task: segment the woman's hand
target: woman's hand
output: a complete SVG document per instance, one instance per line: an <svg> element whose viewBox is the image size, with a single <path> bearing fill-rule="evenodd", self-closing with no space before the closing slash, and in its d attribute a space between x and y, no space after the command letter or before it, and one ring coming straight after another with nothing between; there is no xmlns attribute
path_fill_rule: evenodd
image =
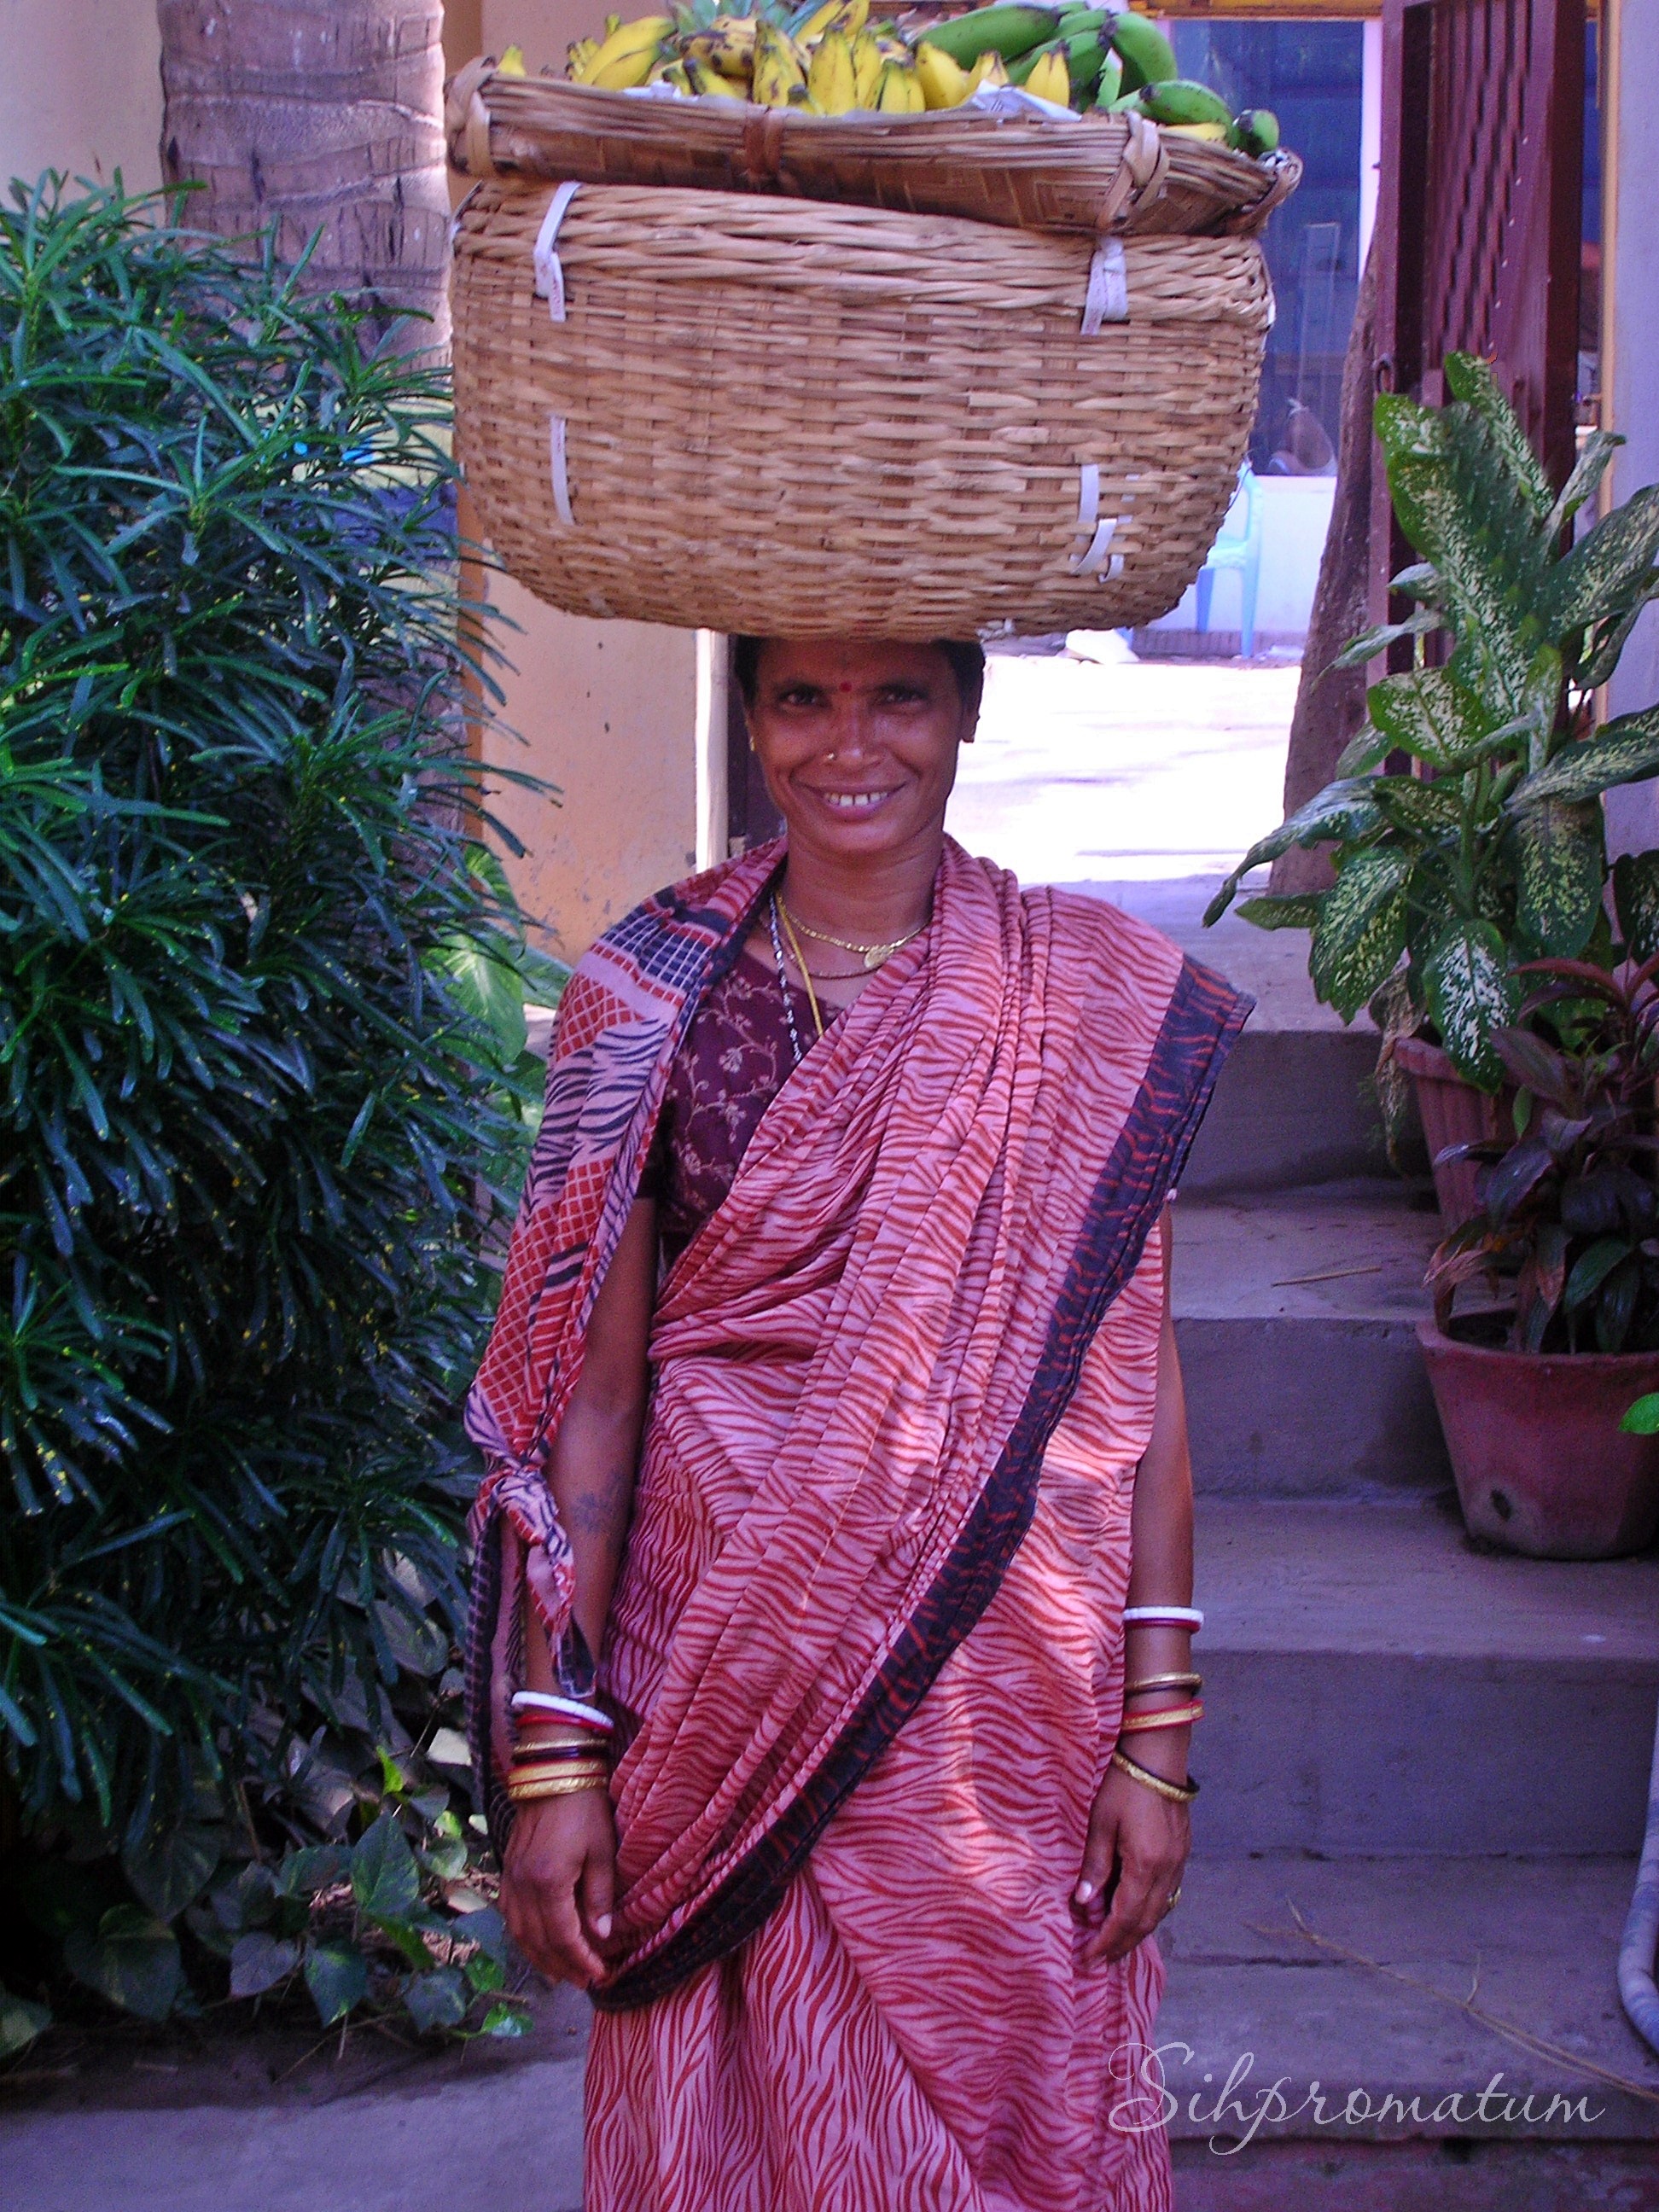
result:
<svg viewBox="0 0 1659 2212"><path fill-rule="evenodd" d="M1079 1958L1085 1966L1120 1960L1151 1934L1170 1908L1190 1848L1190 1815L1187 1806L1161 1796L1117 1768L1110 1766L1094 1801L1079 1880L1073 1896L1073 1912L1087 1923L1097 1923L1104 1894L1108 1907L1084 1942Z"/></svg>
<svg viewBox="0 0 1659 2212"><path fill-rule="evenodd" d="M615 1826L608 1791L593 1788L523 1805L518 1811L508 1843L501 1890L501 1908L511 1934L534 1966L547 1977L587 1986L603 1976L611 1932L615 1887Z"/></svg>

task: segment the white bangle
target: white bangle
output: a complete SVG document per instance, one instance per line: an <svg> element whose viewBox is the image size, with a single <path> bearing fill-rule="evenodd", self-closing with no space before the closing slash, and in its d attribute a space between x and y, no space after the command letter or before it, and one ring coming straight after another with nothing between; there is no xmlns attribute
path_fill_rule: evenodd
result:
<svg viewBox="0 0 1659 2212"><path fill-rule="evenodd" d="M1139 1624L1161 1625L1189 1629L1195 1632L1202 1628L1205 1616L1200 1610L1189 1607L1148 1605L1125 1609L1122 1618L1126 1626Z"/></svg>
<svg viewBox="0 0 1659 2212"><path fill-rule="evenodd" d="M556 1695L526 1690L514 1693L510 1701L513 1711L532 1711L550 1712L610 1733L615 1725L611 1717L598 1707Z"/></svg>

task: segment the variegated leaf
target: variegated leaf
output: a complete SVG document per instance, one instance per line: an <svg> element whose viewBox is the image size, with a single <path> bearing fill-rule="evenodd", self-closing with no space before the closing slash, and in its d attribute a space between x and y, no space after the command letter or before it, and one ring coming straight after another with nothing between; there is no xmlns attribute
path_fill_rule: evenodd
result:
<svg viewBox="0 0 1659 2212"><path fill-rule="evenodd" d="M1484 702L1443 669L1428 669L1390 677L1370 688L1366 699L1371 723L1397 747L1438 770L1460 769L1475 756L1498 721Z"/></svg>
<svg viewBox="0 0 1659 2212"><path fill-rule="evenodd" d="M1492 1044L1492 1031L1514 1023L1520 1009L1519 981L1510 970L1502 934L1492 921L1456 916L1448 922L1432 944L1423 963L1423 985L1427 1008L1445 1049L1467 1079L1486 1091L1497 1092L1504 1079L1502 1063Z"/></svg>
<svg viewBox="0 0 1659 2212"><path fill-rule="evenodd" d="M1553 491L1514 410L1499 386L1491 363L1477 356L1454 351L1444 358L1443 368L1447 386L1455 398L1481 418L1516 489L1540 520L1550 514Z"/></svg>
<svg viewBox="0 0 1659 2212"><path fill-rule="evenodd" d="M1385 825L1370 794L1370 779L1363 777L1343 778L1331 783L1251 848L1239 866L1225 880L1204 914L1205 927L1212 926L1229 908L1243 876L1255 867L1270 862L1293 848L1326 842L1351 843L1377 834Z"/></svg>
<svg viewBox="0 0 1659 2212"><path fill-rule="evenodd" d="M1626 441L1621 435L1595 429L1587 438L1566 483L1551 510L1546 526L1547 534L1553 539L1558 537L1575 514L1595 495L1616 450Z"/></svg>
<svg viewBox="0 0 1659 2212"><path fill-rule="evenodd" d="M1398 847L1373 847L1353 853L1344 860L1335 886L1326 895L1310 946L1310 973L1316 994L1350 1021L1394 969L1405 949L1408 886L1414 855Z"/></svg>
<svg viewBox="0 0 1659 2212"><path fill-rule="evenodd" d="M1659 708L1609 721L1590 738L1565 745L1547 764L1517 786L1508 804L1513 813L1549 798L1580 801L1599 797L1606 789L1659 775Z"/></svg>
<svg viewBox="0 0 1659 2212"><path fill-rule="evenodd" d="M1651 579L1656 556L1659 556L1659 484L1643 489L1596 525L1555 568L1538 608L1539 617L1548 636L1562 640L1621 611Z"/></svg>
<svg viewBox="0 0 1659 2212"><path fill-rule="evenodd" d="M1516 934L1521 950L1528 956L1577 958L1585 951L1600 911L1606 867L1601 810L1597 803L1546 799L1512 817L1509 835L1513 854L1517 892Z"/></svg>
<svg viewBox="0 0 1659 2212"><path fill-rule="evenodd" d="M1413 839L1441 840L1459 823L1462 810L1459 779L1449 777L1431 781L1408 775L1393 775L1373 779L1377 804L1392 827Z"/></svg>
<svg viewBox="0 0 1659 2212"><path fill-rule="evenodd" d="M1328 892L1314 892L1303 894L1263 894L1244 901L1237 909L1240 917L1261 928L1271 931L1286 928L1312 928L1316 926Z"/></svg>
<svg viewBox="0 0 1659 2212"><path fill-rule="evenodd" d="M1659 952L1659 849L1620 856L1613 869L1613 895L1620 933L1631 957L1644 963Z"/></svg>

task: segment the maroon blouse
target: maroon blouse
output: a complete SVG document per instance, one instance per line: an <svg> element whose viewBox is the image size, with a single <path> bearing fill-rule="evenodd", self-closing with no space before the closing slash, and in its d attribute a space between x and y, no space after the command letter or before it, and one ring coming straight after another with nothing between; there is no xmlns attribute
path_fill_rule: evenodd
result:
<svg viewBox="0 0 1659 2212"><path fill-rule="evenodd" d="M672 1065L653 1146L641 1178L639 1195L657 1200L661 1253L672 1266L726 1197L749 1143L769 1104L793 1069L794 1057L781 981L774 967L746 949L699 1006ZM789 986L789 1000L804 1051L816 1041L811 1007L805 992ZM842 1010L821 1005L828 1032Z"/></svg>

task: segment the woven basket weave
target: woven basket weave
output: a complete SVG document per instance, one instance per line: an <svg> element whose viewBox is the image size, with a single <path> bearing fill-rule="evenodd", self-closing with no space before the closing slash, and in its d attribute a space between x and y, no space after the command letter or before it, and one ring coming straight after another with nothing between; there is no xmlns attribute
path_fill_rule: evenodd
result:
<svg viewBox="0 0 1659 2212"><path fill-rule="evenodd" d="M1215 144L1159 132L1136 116L1093 117L1073 123L995 118L966 109L920 115L824 117L723 100L647 99L550 79L501 76L483 59L469 64L448 85L445 122L452 165L461 173L769 193L969 218L1016 228L1146 235L1254 234L1301 178L1301 161L1287 152L1257 161Z"/></svg>
<svg viewBox="0 0 1659 2212"><path fill-rule="evenodd" d="M1142 623L1167 611L1198 572L1230 500L1254 412L1272 295L1260 249L1251 238L1133 237L1119 244L811 201L636 186L568 187L538 288L536 246L556 194L546 185L499 180L476 188L457 218L454 262L454 366L459 449L486 532L506 569L542 598L577 614L774 635L962 638L1002 623L1028 633ZM1107 314L1127 313L1083 334L1092 276Z"/></svg>

